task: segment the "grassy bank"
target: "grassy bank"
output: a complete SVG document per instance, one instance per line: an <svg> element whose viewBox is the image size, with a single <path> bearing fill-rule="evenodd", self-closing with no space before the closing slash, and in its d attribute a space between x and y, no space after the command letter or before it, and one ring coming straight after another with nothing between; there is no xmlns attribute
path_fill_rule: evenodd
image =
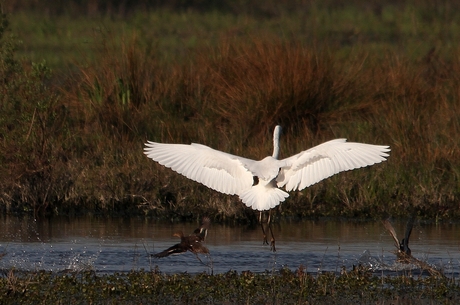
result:
<svg viewBox="0 0 460 305"><path fill-rule="evenodd" d="M107 213L124 215L128 213L171 218L209 214L216 220L245 220L254 216L236 197L220 195L155 164L142 154L143 143L148 139L161 142L202 143L217 149L252 158L261 158L271 153L271 132L276 123L284 126L280 157L285 157L332 138L343 137L353 141L390 145L392 150L388 162L369 168L341 174L295 194L278 208L281 216L305 217L309 216L380 217L385 214L406 217L410 212L426 218L442 220L460 216L460 160L458 136L460 132L460 64L457 17L449 1L437 7L428 1L416 6L409 1L404 4L367 7L357 2L346 6L311 5L269 16L251 13L238 14L220 10L190 10L177 12L169 9L131 13L127 16L75 16L68 14L44 17L25 11L15 12L0 31L0 93L0 201L3 212L45 214ZM10 37L9 28L25 42L15 45L18 39Z"/></svg>
<svg viewBox="0 0 460 305"><path fill-rule="evenodd" d="M156 304L168 304L172 302L180 304L244 304L280 304L284 303L295 304L383 304L389 302L393 304L455 304L459 301L460 289L457 281L445 278L401 276L395 277L376 276L360 271L352 271L338 276L330 273L311 276L300 268L294 272L284 269L276 273L255 274L248 271L240 274L231 271L220 275L199 274L195 275L184 274L166 275L154 272L132 272L127 274L97 275L91 272L73 275L57 275L45 272L22 274L11 269L5 277L0 278L0 299L3 304L57 303L74 304L134 304L154 302Z"/></svg>

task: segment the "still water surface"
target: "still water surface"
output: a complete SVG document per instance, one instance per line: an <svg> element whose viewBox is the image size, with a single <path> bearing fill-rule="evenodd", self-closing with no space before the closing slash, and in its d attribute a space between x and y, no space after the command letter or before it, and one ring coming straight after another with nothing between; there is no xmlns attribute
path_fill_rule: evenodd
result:
<svg viewBox="0 0 460 305"><path fill-rule="evenodd" d="M209 259L201 254L202 264L193 254L189 253L158 259L151 258L149 254L161 251L177 243L179 239L171 235L180 229L187 234L193 232L199 223L165 223L143 218L99 218L89 217L73 219L61 218L38 220L3 216L0 220L0 252L7 254L0 260L0 268L14 268L27 271L44 270L59 272L70 271L93 270L100 273L124 272L134 270L149 270L157 267L161 272L168 273L189 272L187 273L211 272ZM310 272L314 273L327 271L340 272L342 266L349 270L355 265L361 264L370 267L375 272L388 274L408 271L416 267L396 263L393 240L380 222L326 221L283 222L274 225L277 249L276 253L270 252L270 247L262 244L262 234L259 226L211 224L206 243L211 253L213 274L234 270L240 272L248 270L254 272L275 271L285 267L295 270L302 265ZM443 270L446 276L460 277L460 224L424 224L416 223L410 241L413 256ZM401 239L404 233L405 223L395 221L394 226Z"/></svg>

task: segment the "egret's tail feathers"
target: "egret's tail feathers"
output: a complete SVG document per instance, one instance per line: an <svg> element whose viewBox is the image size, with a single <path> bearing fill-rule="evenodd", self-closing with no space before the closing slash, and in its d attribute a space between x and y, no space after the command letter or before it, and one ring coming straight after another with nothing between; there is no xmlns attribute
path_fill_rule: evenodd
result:
<svg viewBox="0 0 460 305"><path fill-rule="evenodd" d="M239 194L240 199L249 207L255 210L263 211L264 210L268 210L278 205L286 199L290 195L279 188L267 187L259 184L254 186L247 190Z"/></svg>

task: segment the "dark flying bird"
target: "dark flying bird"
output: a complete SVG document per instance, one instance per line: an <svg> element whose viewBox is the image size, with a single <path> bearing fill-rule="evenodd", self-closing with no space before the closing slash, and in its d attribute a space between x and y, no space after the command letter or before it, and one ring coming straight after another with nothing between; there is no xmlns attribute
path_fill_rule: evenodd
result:
<svg viewBox="0 0 460 305"><path fill-rule="evenodd" d="M443 273L430 265L426 262L419 260L411 255L411 251L409 247L409 240L415 220L415 216L411 216L406 225L406 228L404 238L400 241L397 236L395 231L388 219L382 221L385 227L393 238L395 243L397 259L398 262L403 263L409 264L413 264L417 265L420 269L428 271L431 275L438 277L445 277Z"/></svg>
<svg viewBox="0 0 460 305"><path fill-rule="evenodd" d="M175 232L173 236L181 237L180 243L176 244L165 250L161 252L154 254L153 257L158 258L166 257L173 254L178 254L183 253L189 251L197 255L198 253L209 254L209 250L201 244L205 241L207 235L207 231L209 227L210 221L209 217L204 217L201 225L199 228L195 229L193 233L188 236L184 236L182 231Z"/></svg>
<svg viewBox="0 0 460 305"><path fill-rule="evenodd" d="M409 240L412 230L414 224L415 218L413 215L409 220L406 225L406 229L404 237L402 240L399 240L395 231L388 219L383 220L383 223L385 227L393 238L395 242L395 246L397 250L397 255L398 259L403 261L406 260L411 257L411 250L409 247Z"/></svg>

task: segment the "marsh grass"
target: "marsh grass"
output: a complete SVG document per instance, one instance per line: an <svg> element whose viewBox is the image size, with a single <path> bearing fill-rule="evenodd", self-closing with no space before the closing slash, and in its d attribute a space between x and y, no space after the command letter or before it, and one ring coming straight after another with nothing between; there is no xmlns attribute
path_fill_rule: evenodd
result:
<svg viewBox="0 0 460 305"><path fill-rule="evenodd" d="M224 218L238 213L225 206L230 203L221 196L141 158L141 143L148 139L164 142L204 143L217 149L259 159L271 152L271 134L273 121L284 126L282 155L287 156L333 137L346 137L353 141L389 144L396 158L390 157L388 163L334 177L304 192L308 196L295 196L282 207L284 215L294 215L358 216L371 217L387 212L405 215L408 206L424 216L435 212L442 218L454 212L455 200L458 196L456 153L459 144L453 136L458 130L458 93L455 88L458 63L446 63L433 52L414 62L389 52L386 62L373 61L369 54L339 61L329 52L323 52L303 46L299 42L271 41L256 39L237 42L225 39L215 48L199 49L186 65L170 65L165 69L154 55L129 48L121 48L116 57L106 48L100 65L81 69L82 80L66 94L66 100L79 106L86 119L86 130L111 140L102 152L94 142L95 154L102 154L117 164L115 158L123 163L131 174L125 184L144 180L142 174L155 177L149 178L157 193L149 193L146 183L141 191L136 184L129 192L149 198L160 198L160 205L167 204L181 215L189 210L204 212L208 209ZM315 197L315 212L304 208L308 197ZM123 190L118 182L113 181L113 189L116 194ZM122 147L137 147L137 154L131 155L135 150ZM223 202L215 207L208 205L217 201ZM106 147L113 147L114 151L107 151Z"/></svg>
<svg viewBox="0 0 460 305"><path fill-rule="evenodd" d="M101 275L89 271L75 274L55 274L48 272L38 272L24 273L13 269L0 279L0 299L3 304L57 303L76 304L87 303L122 304L147 303L153 301L158 304L183 303L191 304L216 303L236 304L249 303L303 303L328 304L332 303L349 304L381 304L389 302L396 304L430 304L434 302L443 302L443 304L454 304L458 302L460 291L458 281L429 277L415 277L404 275L394 277L374 276L370 273L359 270L350 271L340 275L328 273L314 275L306 273L303 267L296 270L282 269L277 272L253 273L248 271L239 273L232 271L223 274L211 275L205 273L192 275L186 273L169 275L161 273L157 270Z"/></svg>
<svg viewBox="0 0 460 305"><path fill-rule="evenodd" d="M45 63L32 63L18 59L15 39L2 33L2 75L12 75L2 82L1 145L1 203L8 212L45 214L108 213L124 215L128 213L167 218L195 218L207 213L217 220L244 221L255 217L236 197L221 195L156 164L142 155L143 143L147 140L175 143L201 143L223 151L258 159L272 153L272 128L277 124L283 125L281 157L285 157L330 139L343 137L353 141L390 145L392 150L388 161L372 167L338 175L300 192L292 193L288 200L277 208L281 217L335 216L380 218L383 213L402 217L412 212L426 218L446 219L458 216L460 162L458 135L460 131L459 50L454 35L457 31L452 22L455 12L433 10L433 16L426 16L430 1L418 7L408 5L359 10L352 5L331 10L318 4L303 14L262 18L256 14L249 14L246 19L224 14L227 25L217 23L216 12L209 13L160 11L176 20L171 26L179 35L169 35L165 31L161 43L148 34L149 24L154 32L162 28L161 15L131 15L133 27L97 33L73 61L73 69L54 74ZM286 26L285 32L254 30L256 22L270 22L275 27ZM433 44L425 24L431 25L444 47ZM209 43L187 43L177 38L198 35ZM317 18L304 18L314 13Z"/></svg>

